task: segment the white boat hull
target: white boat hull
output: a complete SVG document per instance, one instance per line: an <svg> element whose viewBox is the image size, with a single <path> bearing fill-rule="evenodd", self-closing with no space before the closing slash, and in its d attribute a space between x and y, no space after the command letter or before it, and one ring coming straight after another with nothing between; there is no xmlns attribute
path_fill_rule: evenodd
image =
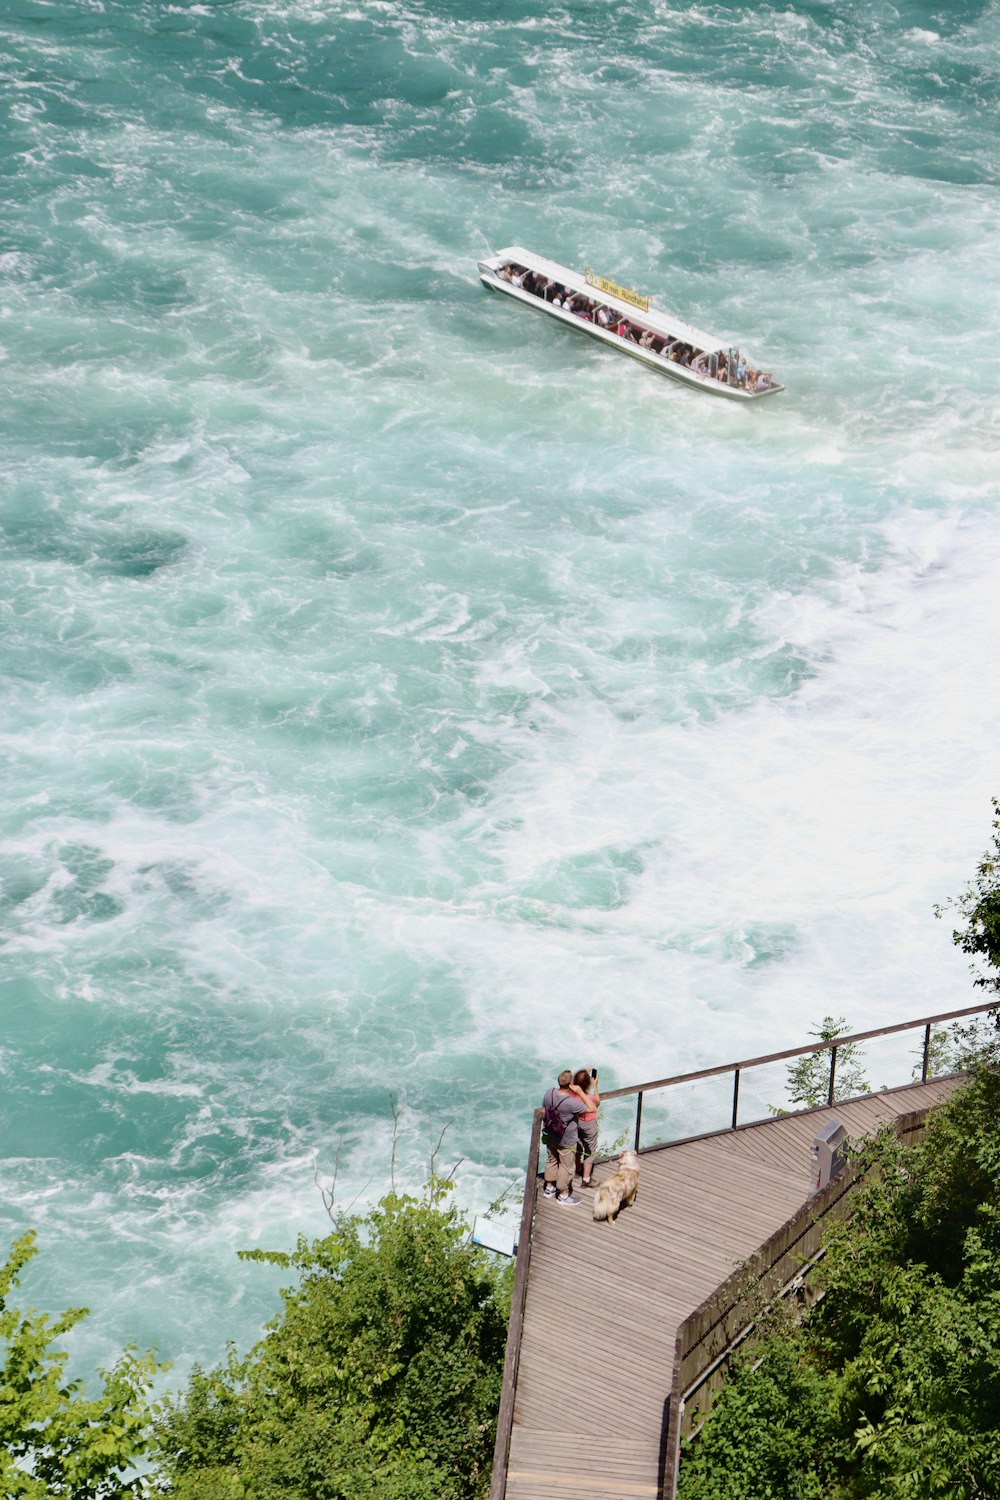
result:
<svg viewBox="0 0 1000 1500"><path fill-rule="evenodd" d="M498 275L499 269L511 262L546 275L571 290L595 299L604 305L616 308L632 321L661 335L683 340L708 353L723 349L723 342L669 314L653 310L641 312L627 302L594 289L582 275L513 245L478 263L480 278L488 289L501 292L533 310L544 313L570 327L593 337L675 381L723 398L740 401L752 401L785 389L781 384L773 383L763 390L750 390L723 382L666 358L621 337L615 332L588 321L512 284Z"/></svg>

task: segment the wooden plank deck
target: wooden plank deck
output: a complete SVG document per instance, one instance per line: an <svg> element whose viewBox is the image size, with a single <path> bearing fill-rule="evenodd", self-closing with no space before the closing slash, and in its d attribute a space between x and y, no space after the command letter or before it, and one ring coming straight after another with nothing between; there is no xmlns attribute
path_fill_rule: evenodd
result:
<svg viewBox="0 0 1000 1500"><path fill-rule="evenodd" d="M809 1195L812 1139L829 1118L839 1119L856 1138L892 1119L942 1101L955 1085L955 1078L916 1085L641 1153L640 1188L635 1205L611 1225L592 1221L591 1194L578 1189L582 1205L567 1210L541 1197L541 1181L536 1186L535 1215L505 1492L507 1500L564 1500L578 1492L617 1497L657 1497L661 1492L666 1399L670 1390L678 1327L739 1265L801 1208ZM595 1169L595 1181L612 1173L613 1163Z"/></svg>

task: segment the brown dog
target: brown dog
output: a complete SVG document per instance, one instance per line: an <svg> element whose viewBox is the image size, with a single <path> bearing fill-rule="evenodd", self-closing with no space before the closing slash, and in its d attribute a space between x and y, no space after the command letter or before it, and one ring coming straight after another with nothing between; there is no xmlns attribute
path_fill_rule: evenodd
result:
<svg viewBox="0 0 1000 1500"><path fill-rule="evenodd" d="M593 1211L594 1221L605 1220L610 1223L614 1221L622 1206L631 1206L637 1193L639 1172L638 1156L633 1150L627 1150L622 1154L615 1174L599 1185L595 1193Z"/></svg>

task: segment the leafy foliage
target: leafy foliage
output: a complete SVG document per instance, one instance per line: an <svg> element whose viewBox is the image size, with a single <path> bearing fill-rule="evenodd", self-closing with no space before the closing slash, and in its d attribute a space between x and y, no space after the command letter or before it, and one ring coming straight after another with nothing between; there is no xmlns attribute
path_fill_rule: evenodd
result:
<svg viewBox="0 0 1000 1500"><path fill-rule="evenodd" d="M927 1054L928 1078L941 1077L950 1073L967 1072L981 1066L1000 1067L1000 1011L992 1009L986 1013L964 1023L956 1021L947 1027L932 1027ZM920 1057L913 1070L914 1080L922 1076L923 1053L921 1048Z"/></svg>
<svg viewBox="0 0 1000 1500"><path fill-rule="evenodd" d="M86 1308L72 1308L53 1320L46 1315L17 1309L10 1299L23 1271L37 1251L33 1231L17 1239L0 1274L0 1487L7 1500L47 1500L51 1497L70 1497L74 1500L98 1500L146 1494L145 1482L133 1470L149 1447L157 1407L147 1404L147 1392L159 1368L150 1354L141 1356L128 1348L111 1372L101 1372L101 1391L91 1399L84 1397L81 1381L65 1381L66 1352L52 1346L87 1316Z"/></svg>
<svg viewBox="0 0 1000 1500"><path fill-rule="evenodd" d="M466 1224L444 1201L449 1184L433 1179L426 1201L390 1192L367 1216L339 1216L332 1234L312 1243L301 1240L292 1256L250 1252L243 1257L296 1269L299 1281L282 1292L283 1311L247 1359L232 1352L225 1368L194 1372L185 1396L172 1407L158 1430L163 1492L192 1500L294 1500L472 1500L488 1490L509 1303L509 1274L495 1270L491 1256L468 1243Z"/></svg>
<svg viewBox="0 0 1000 1500"><path fill-rule="evenodd" d="M679 1493L683 1500L797 1500L816 1495L835 1500L932 1500L978 1500L1000 1494L1000 1450L995 1439L1000 1411L1000 1116L1000 1073L984 1067L932 1119L924 1143L907 1149L888 1131L865 1145L858 1162L870 1174L852 1219L829 1238L822 1276L825 1294L798 1330L778 1332L758 1345L717 1401L702 1433L684 1455Z"/></svg>
<svg viewBox="0 0 1000 1500"><path fill-rule="evenodd" d="M981 967L983 961L993 971L1000 971L1000 799L994 798L993 846L984 853L977 867L976 874L960 897L935 910L940 918L946 909L956 907L964 923L953 931L953 942L975 960L971 966L976 985L1000 992L1000 972L984 973Z"/></svg>

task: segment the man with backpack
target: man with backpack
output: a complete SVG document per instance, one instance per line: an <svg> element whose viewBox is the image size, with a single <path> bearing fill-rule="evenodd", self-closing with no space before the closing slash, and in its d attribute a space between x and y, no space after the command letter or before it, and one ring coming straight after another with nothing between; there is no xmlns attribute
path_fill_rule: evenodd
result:
<svg viewBox="0 0 1000 1500"><path fill-rule="evenodd" d="M543 1101L543 1136L547 1149L547 1159L544 1175L544 1196L563 1206L577 1206L581 1200L571 1192L578 1139L578 1118L587 1112L588 1106L578 1094L571 1091L573 1076L571 1070L565 1070L559 1074L557 1086L546 1091Z"/></svg>

